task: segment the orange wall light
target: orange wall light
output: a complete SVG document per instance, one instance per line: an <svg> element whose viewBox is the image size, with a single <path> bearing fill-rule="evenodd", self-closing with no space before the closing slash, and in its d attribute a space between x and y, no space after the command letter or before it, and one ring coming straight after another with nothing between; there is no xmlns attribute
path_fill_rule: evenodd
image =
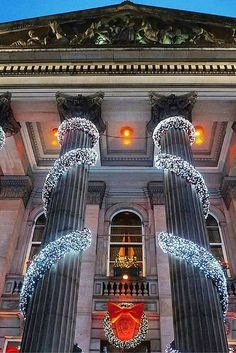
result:
<svg viewBox="0 0 236 353"><path fill-rule="evenodd" d="M198 145L202 144L204 141L204 129L200 126L195 126L195 134L196 138L195 139L195 143Z"/></svg>
<svg viewBox="0 0 236 353"><path fill-rule="evenodd" d="M132 137L133 133L133 129L131 127L127 126L123 127L122 127L120 131L121 136L125 138L129 138Z"/></svg>

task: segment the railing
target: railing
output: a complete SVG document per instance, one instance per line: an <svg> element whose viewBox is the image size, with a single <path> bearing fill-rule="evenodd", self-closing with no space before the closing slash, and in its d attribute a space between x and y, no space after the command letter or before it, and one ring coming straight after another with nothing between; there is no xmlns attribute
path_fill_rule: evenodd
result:
<svg viewBox="0 0 236 353"><path fill-rule="evenodd" d="M121 295L140 296L138 295L145 296L149 296L149 282L139 282L141 281L133 282L123 282L109 281L107 282L103 282L102 291L102 295Z"/></svg>
<svg viewBox="0 0 236 353"><path fill-rule="evenodd" d="M114 278L110 278L106 279L102 278L98 279L97 277L94 284L94 295L102 297L115 296L146 297L158 297L158 288L157 279L153 279L147 280L146 278L142 278L131 280L124 280L120 279L116 280Z"/></svg>

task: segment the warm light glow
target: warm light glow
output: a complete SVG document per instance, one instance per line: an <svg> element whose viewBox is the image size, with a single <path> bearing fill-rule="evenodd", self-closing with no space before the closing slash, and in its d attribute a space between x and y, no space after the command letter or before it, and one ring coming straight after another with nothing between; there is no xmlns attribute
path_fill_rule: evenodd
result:
<svg viewBox="0 0 236 353"><path fill-rule="evenodd" d="M195 142L198 146L199 145L203 143L204 141L202 137L196 137Z"/></svg>
<svg viewBox="0 0 236 353"><path fill-rule="evenodd" d="M52 131L53 136L57 137L58 135L58 128L53 128Z"/></svg>
<svg viewBox="0 0 236 353"><path fill-rule="evenodd" d="M122 137L131 137L133 134L133 129L131 127L127 126L124 126L126 127L121 128L120 133Z"/></svg>
<svg viewBox="0 0 236 353"><path fill-rule="evenodd" d="M128 275L126 274L124 274L123 277L124 280L127 280L128 279Z"/></svg>
<svg viewBox="0 0 236 353"><path fill-rule="evenodd" d="M56 146L58 145L58 141L56 140L52 140L51 143L51 145Z"/></svg>
<svg viewBox="0 0 236 353"><path fill-rule="evenodd" d="M130 145L131 143L131 139L124 138L126 139L123 140L123 144L126 145Z"/></svg>
<svg viewBox="0 0 236 353"><path fill-rule="evenodd" d="M195 137L196 135L195 143L198 145L202 144L204 141L204 129L200 126L195 126Z"/></svg>

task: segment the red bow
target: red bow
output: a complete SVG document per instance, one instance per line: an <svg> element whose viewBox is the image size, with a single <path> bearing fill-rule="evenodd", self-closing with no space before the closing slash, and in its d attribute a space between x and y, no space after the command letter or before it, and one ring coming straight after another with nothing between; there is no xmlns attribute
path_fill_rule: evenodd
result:
<svg viewBox="0 0 236 353"><path fill-rule="evenodd" d="M113 325L121 316L128 316L132 318L136 323L140 324L141 318L143 314L144 309L144 305L143 303L137 304L135 304L131 307L123 308L118 305L119 304L112 303L108 303L108 310L111 322L112 322Z"/></svg>

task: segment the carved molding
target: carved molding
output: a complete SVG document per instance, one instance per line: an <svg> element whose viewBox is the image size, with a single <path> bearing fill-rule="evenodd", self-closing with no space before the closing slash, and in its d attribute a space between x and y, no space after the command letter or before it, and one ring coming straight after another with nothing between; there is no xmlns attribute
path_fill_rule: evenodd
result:
<svg viewBox="0 0 236 353"><path fill-rule="evenodd" d="M102 92L98 92L93 95L85 96L80 94L76 96L70 96L60 92L57 92L56 95L57 106L61 121L71 118L75 117L79 117L87 119L94 123L99 131L100 132L105 132L106 127L101 117L101 104L103 100L104 95Z"/></svg>
<svg viewBox="0 0 236 353"><path fill-rule="evenodd" d="M154 205L164 205L165 203L164 187L164 183L162 181L156 182L158 181L152 181L154 182L149 182L147 187L148 193L151 202L152 208L153 206Z"/></svg>
<svg viewBox="0 0 236 353"><path fill-rule="evenodd" d="M78 64L70 65L59 62L61 63L49 64L30 65L26 64L0 64L0 76L43 76L78 75L92 75L96 74L99 75L103 74L116 75L133 75L131 74L140 75L179 75L177 76L186 75L191 75L196 74L202 76L211 75L209 76L220 75L235 75L236 71L236 66L235 62L229 63L220 62L222 63L210 63L210 62L198 64L196 63L186 62L182 64L178 63L175 64L171 63L156 64L156 63L145 64L124 62L123 64L109 62L99 63L95 65L92 61L85 64Z"/></svg>
<svg viewBox="0 0 236 353"><path fill-rule="evenodd" d="M26 205L30 196L32 188L32 182L30 177L26 176L1 176L0 179L0 199L17 199L22 198L25 205Z"/></svg>
<svg viewBox="0 0 236 353"><path fill-rule="evenodd" d="M234 176L226 176L228 177L224 177L221 187L222 194L227 208L229 208L232 198L236 198L236 177Z"/></svg>
<svg viewBox="0 0 236 353"><path fill-rule="evenodd" d="M190 121L193 121L191 116L192 110L197 98L197 93L193 92L183 95L178 96L174 94L167 96L161 95L151 91L149 96L152 108L152 115L151 119L147 125L147 129L149 133L152 133L156 126L160 121L170 117L176 116L180 115Z"/></svg>
<svg viewBox="0 0 236 353"><path fill-rule="evenodd" d="M103 200L105 194L106 186L105 182L101 181L89 181L88 185L88 189L86 201L87 204L99 204L101 208Z"/></svg>
<svg viewBox="0 0 236 353"><path fill-rule="evenodd" d="M20 124L15 120L11 107L11 94L10 92L6 92L1 95L0 96L0 125L3 129L7 137L17 133L20 129Z"/></svg>

